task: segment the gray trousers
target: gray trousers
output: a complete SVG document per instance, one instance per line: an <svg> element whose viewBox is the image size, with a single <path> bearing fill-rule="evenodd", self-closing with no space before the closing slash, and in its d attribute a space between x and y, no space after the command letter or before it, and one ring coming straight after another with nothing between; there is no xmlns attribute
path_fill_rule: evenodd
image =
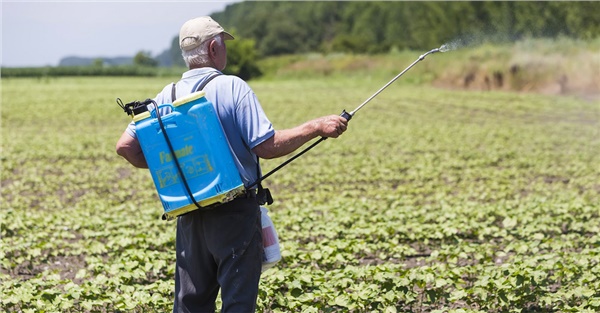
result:
<svg viewBox="0 0 600 313"><path fill-rule="evenodd" d="M177 222L176 249L175 298L173 312L214 312L216 299L220 287L222 302L222 312L255 312L263 254L260 208L255 199L239 198L210 210L197 210L179 217Z"/></svg>

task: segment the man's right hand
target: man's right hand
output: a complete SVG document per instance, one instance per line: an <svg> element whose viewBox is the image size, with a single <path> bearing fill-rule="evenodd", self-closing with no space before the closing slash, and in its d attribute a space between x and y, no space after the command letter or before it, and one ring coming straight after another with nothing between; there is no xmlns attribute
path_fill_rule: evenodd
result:
<svg viewBox="0 0 600 313"><path fill-rule="evenodd" d="M346 131L348 122L345 118L337 115L330 115L328 116L324 116L311 121L315 126L318 136L325 137L335 138L339 137L342 133Z"/></svg>

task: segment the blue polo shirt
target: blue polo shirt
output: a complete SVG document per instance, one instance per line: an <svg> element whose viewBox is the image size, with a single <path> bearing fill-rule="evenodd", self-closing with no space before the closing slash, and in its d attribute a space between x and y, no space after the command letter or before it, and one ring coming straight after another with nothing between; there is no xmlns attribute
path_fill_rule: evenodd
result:
<svg viewBox="0 0 600 313"><path fill-rule="evenodd" d="M219 75L207 84L204 89L207 100L212 103L218 115L233 154L233 157L245 185L248 186L261 176L257 171L257 156L250 150L274 135L275 131L271 123L266 116L255 94L245 81L235 76L227 75ZM220 72L213 68L205 68L193 69L184 73L181 80L176 83L176 98L178 99L191 93L195 87L214 74ZM154 99L158 104L171 103L172 84L168 84ZM132 137L137 138L135 124L132 122L126 130ZM168 114L171 108L160 109L161 115Z"/></svg>

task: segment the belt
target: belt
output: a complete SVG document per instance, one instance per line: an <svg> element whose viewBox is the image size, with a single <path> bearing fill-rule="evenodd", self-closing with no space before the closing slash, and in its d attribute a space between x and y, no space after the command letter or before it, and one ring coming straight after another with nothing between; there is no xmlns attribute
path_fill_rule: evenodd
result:
<svg viewBox="0 0 600 313"><path fill-rule="evenodd" d="M257 198L257 190L255 189L252 189L248 190L244 190L239 194L235 196L232 200L239 199L253 199ZM213 209L225 203L218 203L214 203L210 205L200 208L203 210L208 210Z"/></svg>
<svg viewBox="0 0 600 313"><path fill-rule="evenodd" d="M244 199L252 199L257 197L257 194L256 189L251 189L249 190L244 190L244 192L236 196L235 199L243 198Z"/></svg>

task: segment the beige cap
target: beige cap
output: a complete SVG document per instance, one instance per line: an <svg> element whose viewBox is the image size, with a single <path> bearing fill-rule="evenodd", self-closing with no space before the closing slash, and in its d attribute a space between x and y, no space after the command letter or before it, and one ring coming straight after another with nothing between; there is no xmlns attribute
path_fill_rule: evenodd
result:
<svg viewBox="0 0 600 313"><path fill-rule="evenodd" d="M202 17L194 18L184 23L181 28L179 36L180 48L185 51L191 50L201 45L205 41L223 32L225 40L231 40L235 38L223 29L218 23L208 16L204 16ZM188 41L185 46L181 44L185 38L193 38L193 41Z"/></svg>

